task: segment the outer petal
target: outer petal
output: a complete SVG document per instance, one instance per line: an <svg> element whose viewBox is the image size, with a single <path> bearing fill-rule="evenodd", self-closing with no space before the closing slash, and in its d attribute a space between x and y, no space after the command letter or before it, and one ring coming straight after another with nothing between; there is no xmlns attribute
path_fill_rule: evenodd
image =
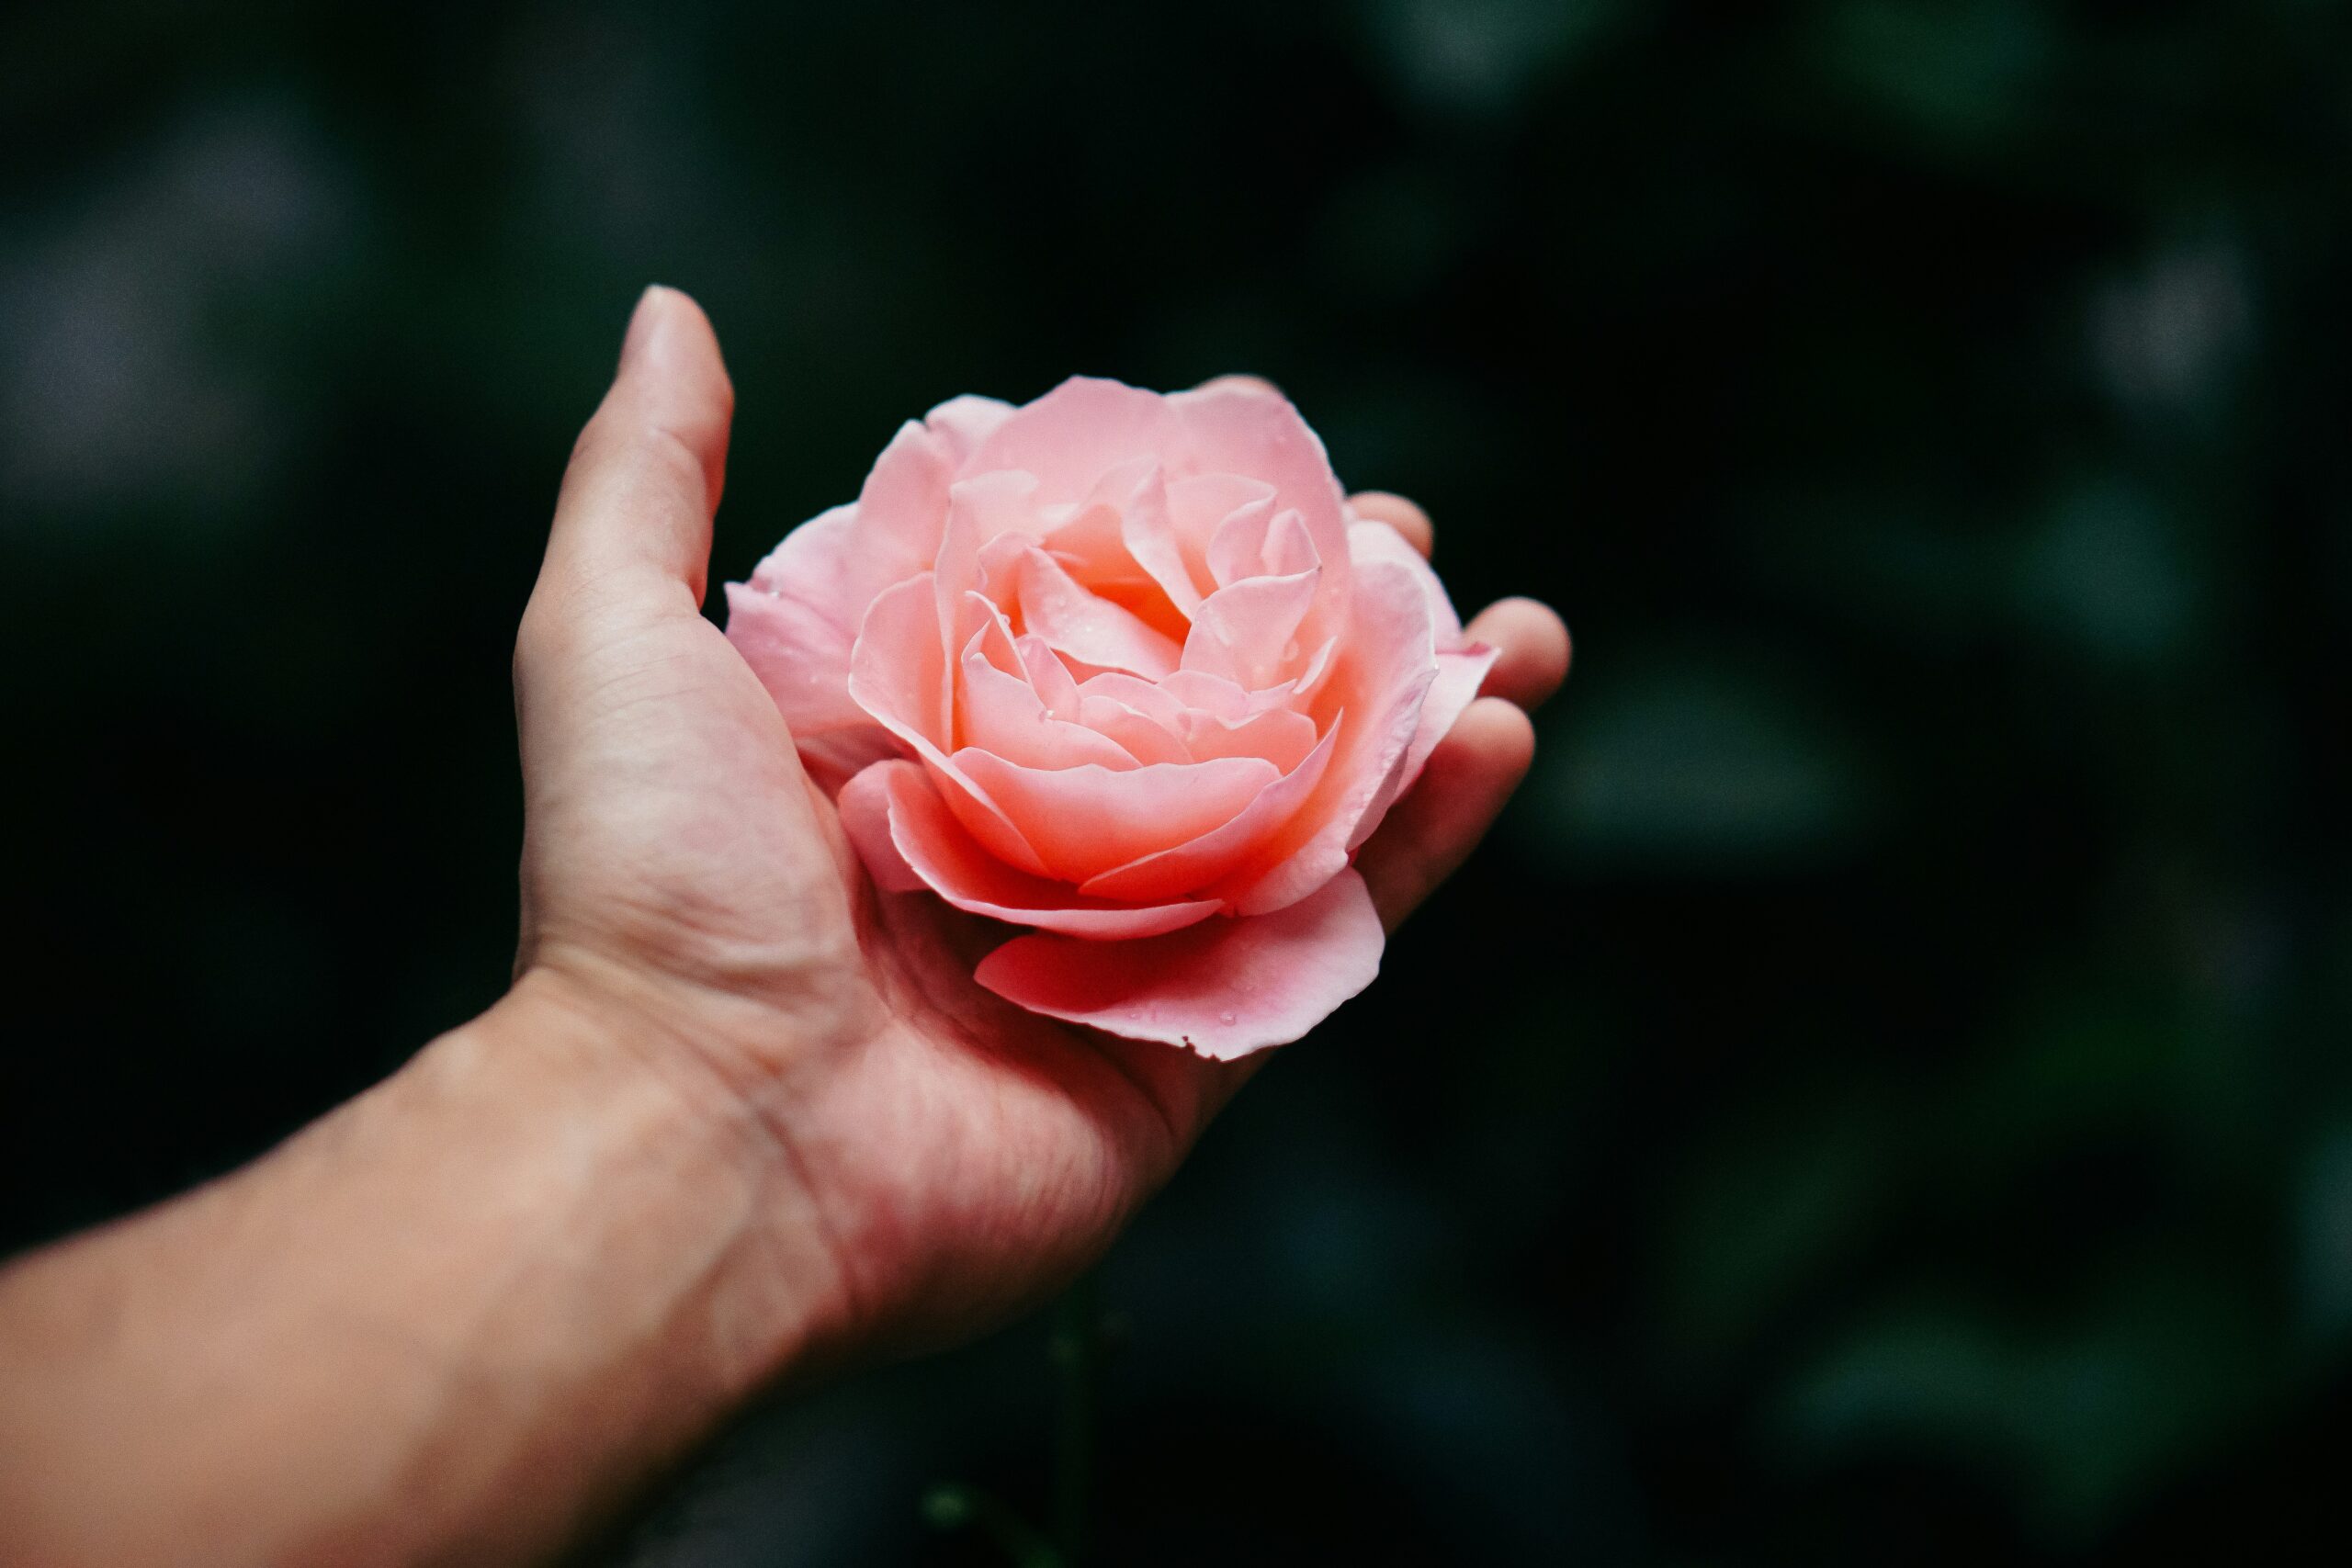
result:
<svg viewBox="0 0 2352 1568"><path fill-rule="evenodd" d="M1166 398L1112 380L1074 376L1000 423L964 463L967 474L1020 468L1039 479L1041 504L1069 503L1084 499L1103 473L1136 457L1166 461L1184 446L1184 432Z"/></svg>
<svg viewBox="0 0 2352 1568"><path fill-rule="evenodd" d="M1359 563L1383 559L1403 566L1414 574L1431 604L1437 647L1444 650L1461 646L1463 625L1441 581L1427 560L1393 528L1378 523L1351 522L1347 532L1351 558Z"/></svg>
<svg viewBox="0 0 2352 1568"><path fill-rule="evenodd" d="M1220 908L1215 900L1192 900L1141 907L1080 896L1067 885L1024 874L999 862L967 834L944 803L925 770L911 762L895 761L866 769L845 787L839 805L845 828L878 885L894 893L926 886L956 907L981 916L1092 940L1131 940L1156 936L1204 920Z"/></svg>
<svg viewBox="0 0 2352 1568"><path fill-rule="evenodd" d="M1254 919L1214 919L1166 936L1117 943L1082 944L1068 937L1033 936L1014 940L983 960L975 976L980 985L1028 1010L1094 1027L1123 1036L1184 1045L1209 1058L1231 1059L1300 1037L1374 978L1385 939L1363 877L1345 870L1311 897Z"/></svg>
<svg viewBox="0 0 2352 1568"><path fill-rule="evenodd" d="M869 766L852 777L842 788L835 803L844 832L879 889L885 893L900 894L927 890L928 886L895 846L890 828L888 776L893 768L917 766L901 761L883 761Z"/></svg>
<svg viewBox="0 0 2352 1568"><path fill-rule="evenodd" d="M808 777L831 799L837 796L849 779L876 762L902 757L904 749L897 739L878 725L868 725L859 728L834 731L798 741L797 748Z"/></svg>
<svg viewBox="0 0 2352 1568"><path fill-rule="evenodd" d="M850 651L866 607L891 583L922 570L923 563L886 538L863 543L857 507L835 507L795 529L755 570L748 584L728 584L729 636L773 696L797 738L865 725L867 721L846 694Z"/></svg>
<svg viewBox="0 0 2352 1568"><path fill-rule="evenodd" d="M847 682L854 635L845 635L830 617L799 599L770 594L742 584L729 583L725 589L729 608L727 636L769 693L797 739L869 726L869 718L848 695Z"/></svg>
<svg viewBox="0 0 2352 1568"><path fill-rule="evenodd" d="M1012 405L1000 400L967 394L953 398L933 408L924 417L924 427L944 443L953 460L959 465L1015 412Z"/></svg>
<svg viewBox="0 0 2352 1568"><path fill-rule="evenodd" d="M1484 645L1472 645L1463 651L1437 654L1438 671L1423 701L1419 723L1407 754L1393 795L1366 810L1351 835L1351 848L1363 842L1377 826L1390 806L1414 784L1432 750L1476 696L1499 650Z"/></svg>
<svg viewBox="0 0 2352 1568"><path fill-rule="evenodd" d="M831 509L794 530L755 570L747 587L729 585L729 634L763 681L797 737L864 724L847 692L851 649L869 607L890 586L931 569L937 551L952 479L961 457L1012 412L991 399L958 398L933 410L924 423L904 423L870 469L856 504Z"/></svg>
<svg viewBox="0 0 2352 1568"><path fill-rule="evenodd" d="M1399 564L1375 561L1361 565L1356 572L1355 635L1319 700L1346 715L1339 749L1316 792L1269 846L1263 868L1238 873L1234 886L1216 888L1243 914L1261 914L1305 897L1347 864L1355 827L1371 807L1392 798L1416 731L1426 694L1437 672L1430 609L1417 580Z"/></svg>
<svg viewBox="0 0 2352 1568"><path fill-rule="evenodd" d="M903 424L876 462L864 483L856 506L855 557L874 559L875 570L886 584L932 565L956 464L952 442L915 422ZM863 615L864 604L844 607L853 615Z"/></svg>
<svg viewBox="0 0 2352 1568"><path fill-rule="evenodd" d="M1353 522L1348 529L1351 556L1359 565L1376 560L1393 562L1409 571L1420 584L1433 615L1438 673L1424 701L1420 722L1392 791L1367 809L1351 833L1351 848L1367 839L1396 798L1412 786L1430 753L1476 695L1498 650L1464 642L1461 621L1441 581L1424 558L1394 530L1383 524Z"/></svg>
<svg viewBox="0 0 2352 1568"><path fill-rule="evenodd" d="M960 515L969 529L976 547L984 547L1008 535L1033 540L1042 537L1046 528L1035 502L1036 484L1033 477L1014 470L974 477L953 484L948 491L950 512Z"/></svg>

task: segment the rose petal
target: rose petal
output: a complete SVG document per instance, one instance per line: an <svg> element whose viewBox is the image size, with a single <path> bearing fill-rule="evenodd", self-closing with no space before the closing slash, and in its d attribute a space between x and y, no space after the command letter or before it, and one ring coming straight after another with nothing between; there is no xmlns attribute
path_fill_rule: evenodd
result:
<svg viewBox="0 0 2352 1568"><path fill-rule="evenodd" d="M1058 658L1039 644L1037 671L1063 703L1063 712L1055 712L1039 694L1028 662L1001 612L978 594L969 596L986 619L971 638L963 657L964 685L956 714L957 743L992 750L1025 766L1055 768L1093 763L1121 770L1144 762L1192 761L1189 751L1171 735L1154 739L1148 722L1132 735L1102 727L1076 691ZM1141 743L1141 749L1125 743L1130 738Z"/></svg>
<svg viewBox="0 0 2352 1568"><path fill-rule="evenodd" d="M1297 509L1324 573L1313 617L1318 635L1334 635L1343 626L1352 599L1344 498L1320 440L1287 400L1274 393L1227 386L1174 394L1166 400L1179 412L1197 470L1247 475L1272 484L1276 491L1275 510Z"/></svg>
<svg viewBox="0 0 2352 1568"><path fill-rule="evenodd" d="M1294 510L1282 513L1272 518L1260 550L1264 574L1276 576L1292 575L1319 565L1319 558L1301 513Z"/></svg>
<svg viewBox="0 0 2352 1568"><path fill-rule="evenodd" d="M1320 563L1300 513L1295 509L1274 513L1268 508L1245 508L1223 522L1210 545L1210 568L1220 588L1260 576L1290 576L1311 570Z"/></svg>
<svg viewBox="0 0 2352 1568"><path fill-rule="evenodd" d="M993 607L981 592L979 518L975 513L974 499L980 491L970 488L950 496L931 579L939 646L950 656L980 629ZM940 695L939 722L928 732L944 750L955 748L956 660L944 655L939 665Z"/></svg>
<svg viewBox="0 0 2352 1568"><path fill-rule="evenodd" d="M1215 583L1221 589L1250 578L1265 575L1264 548L1274 514L1271 499L1238 509L1218 525L1208 545L1207 562Z"/></svg>
<svg viewBox="0 0 2352 1568"><path fill-rule="evenodd" d="M726 635L769 693L797 740L834 731L870 727L870 719L847 694L847 678L854 637L843 634L830 616L798 599L766 593L746 585L729 583L725 590L729 609Z"/></svg>
<svg viewBox="0 0 2352 1568"><path fill-rule="evenodd" d="M1217 535L1238 516L1243 522L1272 517L1275 509L1275 487L1262 480L1230 472L1196 473L1168 484L1169 509L1172 533L1180 553L1196 583L1221 585L1211 561L1211 551Z"/></svg>
<svg viewBox="0 0 2352 1568"><path fill-rule="evenodd" d="M1381 523L1351 522L1348 531L1350 552L1353 561L1385 560L1405 567L1419 581L1431 604L1437 646L1441 650L1459 648L1463 635L1463 625L1442 582L1429 562L1394 528Z"/></svg>
<svg viewBox="0 0 2352 1568"><path fill-rule="evenodd" d="M831 731L808 739L797 739L797 749L808 777L830 798L835 798L850 778L876 762L902 758L905 749L898 739L880 726L870 723L857 728Z"/></svg>
<svg viewBox="0 0 2352 1568"><path fill-rule="evenodd" d="M1037 483L1034 477L1021 471L1005 471L978 476L954 483L947 491L950 513L960 514L969 527L976 549L1008 536L1034 541L1043 538L1047 528L1036 501Z"/></svg>
<svg viewBox="0 0 2352 1568"><path fill-rule="evenodd" d="M1482 645L1472 645L1463 651L1437 654L1438 672L1423 700L1419 720L1392 796L1368 808L1351 835L1351 849L1363 842L1377 826L1390 805L1410 789L1419 777L1430 753L1477 694L1487 672L1498 656L1499 650Z"/></svg>
<svg viewBox="0 0 2352 1568"><path fill-rule="evenodd" d="M1438 673L1424 699L1417 732L1388 788L1369 804L1351 833L1351 849L1367 840L1391 807L1417 780L1429 756L1476 694L1498 650L1463 643L1462 624L1441 581L1425 558L1393 528L1379 523L1354 522L1349 531L1351 556L1358 564L1385 561L1409 572L1419 584L1431 611Z"/></svg>
<svg viewBox="0 0 2352 1568"><path fill-rule="evenodd" d="M899 583L878 597L869 610L853 651L848 686L851 696L871 718L911 744L919 740L941 748L952 742L952 729L941 696L946 662L940 637L933 574L923 573Z"/></svg>
<svg viewBox="0 0 2352 1568"><path fill-rule="evenodd" d="M1184 745L1193 759L1203 761L1224 756L1258 756L1266 759L1286 773L1297 766L1317 743L1316 725L1307 716L1283 707L1270 707L1230 723L1193 709L1186 713L1182 729Z"/></svg>
<svg viewBox="0 0 2352 1568"><path fill-rule="evenodd" d="M1129 611L1086 590L1044 550L1033 548L1021 558L1014 592L1025 631L1043 638L1054 650L1095 668L1121 669L1156 679L1176 668L1180 652L1173 641Z"/></svg>
<svg viewBox="0 0 2352 1568"><path fill-rule="evenodd" d="M1288 400L1279 394L1226 385L1173 394L1165 399L1180 414L1196 472L1241 475L1272 485L1281 508L1300 508L1320 555L1327 563L1344 548L1346 514L1343 495L1320 439Z"/></svg>
<svg viewBox="0 0 2352 1568"><path fill-rule="evenodd" d="M1356 570L1353 636L1339 659L1319 702L1344 710L1349 717L1339 750L1315 794L1269 844L1264 869L1247 869L1219 891L1243 914L1263 913L1306 897L1346 864L1357 823L1374 802L1389 800L1418 728L1423 699L1437 672L1430 607L1415 577L1398 563L1372 560Z"/></svg>
<svg viewBox="0 0 2352 1568"><path fill-rule="evenodd" d="M1057 717L1076 721L1080 712L1080 687L1063 661L1040 637L1025 636L1016 638L1016 648L1031 682L1050 713Z"/></svg>
<svg viewBox="0 0 2352 1568"><path fill-rule="evenodd" d="M898 849L891 831L888 778L894 768L913 768L919 773L918 765L896 760L878 762L859 772L842 785L835 803L843 831L878 888L885 893L900 894L928 890L929 886Z"/></svg>
<svg viewBox="0 0 2352 1568"><path fill-rule="evenodd" d="M924 425L933 435L940 438L954 462L960 464L1015 412L1013 406L1000 400L967 394L953 398L933 408L924 417Z"/></svg>
<svg viewBox="0 0 2352 1568"><path fill-rule="evenodd" d="M1182 639L1189 607L1200 598L1170 533L1166 516L1166 489L1158 460L1143 457L1114 467L1046 537L1046 548L1077 582L1133 614L1172 640Z"/></svg>
<svg viewBox="0 0 2352 1568"><path fill-rule="evenodd" d="M1290 577L1253 577L1220 589L1203 602L1182 649L1182 669L1216 674L1251 691L1275 683L1298 654L1296 635L1318 592L1320 568Z"/></svg>
<svg viewBox="0 0 2352 1568"><path fill-rule="evenodd" d="M1183 429L1168 399L1111 380L1074 377L1013 413L990 433L964 464L965 474L1015 468L1031 473L1040 481L1040 501L1047 504L1079 502L1106 471L1136 457L1164 461L1183 448Z"/></svg>
<svg viewBox="0 0 2352 1568"><path fill-rule="evenodd" d="M876 460L863 485L857 503L856 554L876 556L875 572L890 581L931 566L956 464L952 440L911 421L902 425Z"/></svg>
<svg viewBox="0 0 2352 1568"><path fill-rule="evenodd" d="M1203 920L1220 908L1215 900L1192 900L1139 906L1082 897L1067 885L1023 874L998 861L967 833L941 798L926 771L909 761L893 761L869 768L850 782L839 803L844 828L879 886L895 893L927 887L958 908L993 919L1093 940L1134 940L1159 935Z"/></svg>
<svg viewBox="0 0 2352 1568"><path fill-rule="evenodd" d="M1145 763L1187 763L1200 759L1181 737L1144 713L1114 699L1098 695L1080 695L1079 722L1115 744L1133 759Z"/></svg>
<svg viewBox="0 0 2352 1568"><path fill-rule="evenodd" d="M728 584L729 636L766 686L796 734L812 734L866 722L846 694L850 651L867 606L890 583L922 569L926 562L887 533L863 544L856 506L835 507L793 530L755 570L748 585Z"/></svg>
<svg viewBox="0 0 2352 1568"><path fill-rule="evenodd" d="M1164 685L1120 671L1108 671L1092 676L1075 689L1081 697L1105 697L1148 716L1173 733L1180 725L1186 705L1170 693Z"/></svg>
<svg viewBox="0 0 2352 1568"><path fill-rule="evenodd" d="M1294 770L1263 790L1232 820L1198 837L1145 855L1085 882L1080 892L1136 902L1168 898L1216 886L1246 863L1265 863L1261 846L1299 810L1321 780L1334 752L1344 717Z"/></svg>
<svg viewBox="0 0 2352 1568"><path fill-rule="evenodd" d="M1082 944L1068 937L1029 936L1011 942L981 962L975 976L982 987L1031 1011L1091 1026L1121 1036L1186 1045L1204 1056L1225 1061L1299 1038L1375 977L1385 938L1363 878L1349 869L1335 875L1317 892L1274 913L1249 919L1215 919L1160 937L1106 944Z"/></svg>
<svg viewBox="0 0 2352 1568"><path fill-rule="evenodd" d="M1338 638L1327 638L1309 658L1304 671L1292 682L1286 683L1287 690L1276 689L1252 695L1253 705L1262 705L1265 701L1277 696L1295 705L1307 702L1317 691L1336 663Z"/></svg>
<svg viewBox="0 0 2352 1568"><path fill-rule="evenodd" d="M1077 884L1172 843L1193 839L1234 818L1262 790L1281 777L1272 764L1258 758L1227 758L1202 763L1148 765L1124 772L1086 765L1053 771L1022 767L983 751L965 749L952 759L1022 831L1044 863L1043 873Z"/></svg>
<svg viewBox="0 0 2352 1568"><path fill-rule="evenodd" d="M1296 677L1245 693L1242 712L1246 717L1277 708L1305 713L1315 712L1314 697L1335 661L1336 639L1327 639L1308 660L1304 672Z"/></svg>
<svg viewBox="0 0 2352 1568"><path fill-rule="evenodd" d="M1250 711L1251 694L1247 689L1226 677L1197 669L1182 669L1170 674L1158 684L1187 707L1198 709L1229 721L1238 721Z"/></svg>
<svg viewBox="0 0 2352 1568"><path fill-rule="evenodd" d="M1014 677L996 669L975 649L962 660L963 679L957 717L957 739L961 745L978 748L1028 767L1051 769L1091 763L1122 771L1136 766L1140 759L1104 731L1052 717L1025 677Z"/></svg>
<svg viewBox="0 0 2352 1568"><path fill-rule="evenodd" d="M939 698L946 661L940 638L933 574L925 573L901 582L881 595L868 612L853 653L848 688L853 698L879 724L912 749L930 769L959 820L995 854L1021 869L1042 874L1046 868L1035 850L1006 814L941 748L949 729Z"/></svg>
<svg viewBox="0 0 2352 1568"><path fill-rule="evenodd" d="M1173 609L1189 618L1204 598L1185 559L1170 517L1168 490L1160 465L1155 462L1129 483L1120 505L1120 537L1126 555L1143 570L1166 596Z"/></svg>
<svg viewBox="0 0 2352 1568"><path fill-rule="evenodd" d="M877 457L854 505L831 509L790 533L751 575L749 592L729 585L729 633L766 685L796 734L811 735L862 723L846 694L851 649L867 610L886 589L933 566L947 505L949 483L962 457L1013 411L994 400L967 397L941 404L922 423L904 423Z"/></svg>

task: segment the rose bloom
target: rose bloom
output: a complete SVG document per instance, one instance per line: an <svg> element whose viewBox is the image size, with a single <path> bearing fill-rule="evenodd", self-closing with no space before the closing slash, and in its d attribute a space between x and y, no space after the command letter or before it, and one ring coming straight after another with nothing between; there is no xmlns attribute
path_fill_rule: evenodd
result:
<svg viewBox="0 0 2352 1568"><path fill-rule="evenodd" d="M833 791L847 834L885 894L927 891L959 909L1020 929L977 966L980 986L1028 1010L1224 1059L1297 1038L1374 977L1385 935L1352 858L1476 691L1494 651L1470 644L1434 572L1391 528L1353 518L1318 438L1283 397L1225 386L1164 396L1107 380L1075 378L1025 407L964 396L900 428L852 503L827 512L790 534L745 584L729 584L728 634L774 697L815 777Z"/></svg>

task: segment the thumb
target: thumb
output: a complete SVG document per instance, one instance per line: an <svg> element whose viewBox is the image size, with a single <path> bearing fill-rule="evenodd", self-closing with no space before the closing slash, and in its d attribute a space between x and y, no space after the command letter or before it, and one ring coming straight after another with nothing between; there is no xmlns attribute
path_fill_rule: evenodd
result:
<svg viewBox="0 0 2352 1568"><path fill-rule="evenodd" d="M647 288L632 314L615 381L576 445L564 477L535 600L553 591L564 597L584 586L650 592L684 587L698 606L706 589L713 514L722 488L734 397L714 332L701 309L684 293L658 286Z"/></svg>

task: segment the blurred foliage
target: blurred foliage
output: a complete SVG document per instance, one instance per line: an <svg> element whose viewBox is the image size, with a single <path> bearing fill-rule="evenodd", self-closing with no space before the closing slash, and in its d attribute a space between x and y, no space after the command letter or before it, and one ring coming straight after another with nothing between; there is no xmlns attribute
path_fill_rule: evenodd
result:
<svg viewBox="0 0 2352 1568"><path fill-rule="evenodd" d="M789 525L847 495L896 421L958 390L1030 397L1075 369L1170 387L1244 367L1277 378L1326 434L1344 478L1424 499L1458 598L1537 592L1569 614L1580 667L1500 840L1394 944L1376 996L1274 1062L1107 1270L1136 1349L1113 1368L1097 1511L1104 1562L2118 1562L2267 1558L2346 1532L2338 1472L2352 1438L2352 925L2342 626L2352 605L2351 24L2326 0L1788 0L1761 4L1395 0L1183 7L482 4L355 8L80 0L0 16L0 519L23 976L0 1101L6 1237L23 1244L155 1197L254 1152L497 994L506 964L517 825L504 660L558 471L643 282L690 288L718 321L741 399L717 573L738 578ZM989 1561L981 1542L924 1530L916 1499L950 1474L1029 1506L1043 1495L1050 1400L1036 1329L749 1417L604 1553L628 1563Z"/></svg>

